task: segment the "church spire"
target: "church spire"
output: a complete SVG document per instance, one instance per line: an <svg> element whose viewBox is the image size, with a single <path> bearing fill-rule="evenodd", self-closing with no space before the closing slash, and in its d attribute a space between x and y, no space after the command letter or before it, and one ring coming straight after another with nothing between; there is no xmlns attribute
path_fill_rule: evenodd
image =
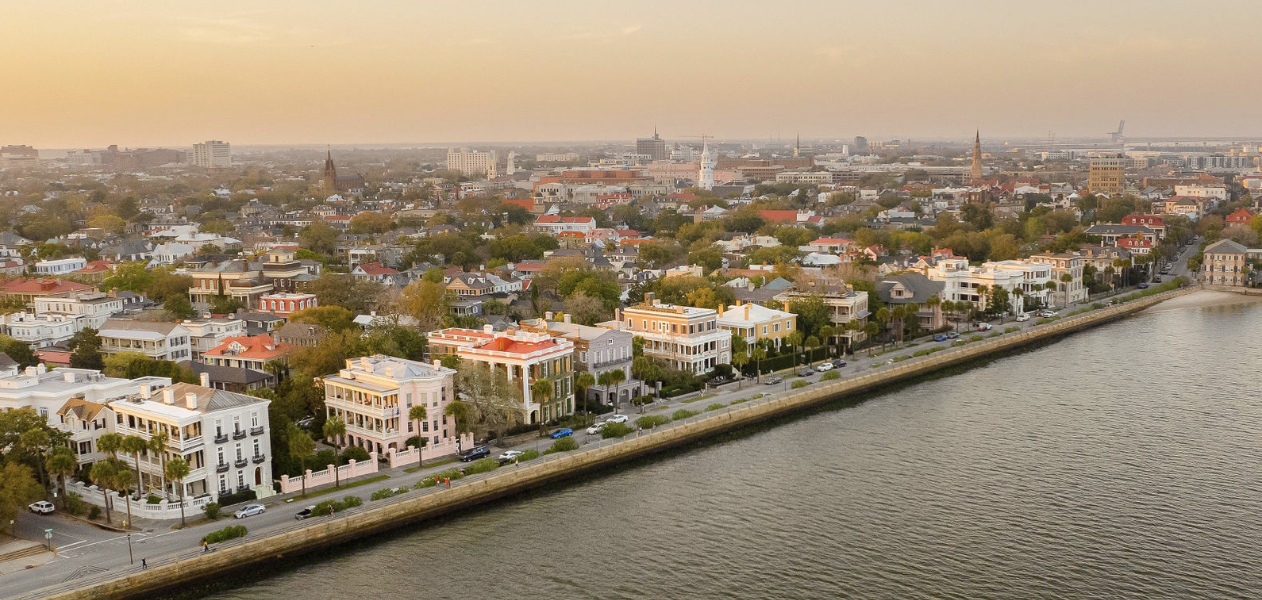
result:
<svg viewBox="0 0 1262 600"><path fill-rule="evenodd" d="M973 150L971 173L971 180L976 181L983 178L983 172L981 160L980 132L978 128L975 135L975 142Z"/></svg>

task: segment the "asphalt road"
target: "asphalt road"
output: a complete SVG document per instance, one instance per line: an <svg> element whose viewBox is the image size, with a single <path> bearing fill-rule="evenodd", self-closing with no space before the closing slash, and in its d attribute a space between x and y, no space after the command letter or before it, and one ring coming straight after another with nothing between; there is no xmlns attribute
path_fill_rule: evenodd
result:
<svg viewBox="0 0 1262 600"><path fill-rule="evenodd" d="M380 489L414 485L423 477L452 467L451 463L407 473L403 469L385 470L377 473L389 475L388 479L309 499L275 496L264 501L266 513L239 520L228 517L215 522L201 523L182 530L171 530L172 521L138 523L143 531L132 534L129 549L127 535L103 530L61 515L43 516L24 513L18 517L14 532L20 537L43 542L46 527L54 529L54 544L58 549L58 557L47 565L4 576L0 581L0 598L16 597L79 576L126 568L133 564L139 565L142 558L166 556L199 549L201 536L229 525L243 524L253 533L292 524L296 513L306 506L348 495L358 496L368 503L371 493ZM770 399L790 391L792 383L804 379L813 383L820 379L822 372L802 379L787 371L779 374L785 379L778 385L761 384L749 379L696 395L674 399L642 408L643 414L670 414L681 407L700 412L711 403L729 404L736 399L750 399L759 393ZM933 342L931 337L921 337L913 342L909 340L902 348L872 357L863 352L845 357L848 365L837 370L842 378L890 365L895 357L908 356L915 351L938 346L949 347L951 342ZM1013 327L1025 329L1035 326L1036 318L1021 323L1009 318L993 321L993 330L983 332L961 331L963 339L980 333L987 335ZM546 449L553 440L546 438L519 444L511 449ZM600 435L588 435L583 428L575 431L574 436L581 446L600 441ZM631 426L641 413L640 409L622 407L631 417ZM509 448L492 447L492 457ZM119 512L115 512L116 522L123 520ZM328 485L308 491L324 490Z"/></svg>

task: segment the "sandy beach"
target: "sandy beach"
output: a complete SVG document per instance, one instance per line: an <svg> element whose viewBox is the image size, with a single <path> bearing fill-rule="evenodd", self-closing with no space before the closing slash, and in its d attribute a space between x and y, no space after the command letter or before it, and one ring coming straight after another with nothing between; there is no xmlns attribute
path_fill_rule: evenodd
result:
<svg viewBox="0 0 1262 600"><path fill-rule="evenodd" d="M1262 301L1262 294L1257 296L1215 291L1199 291L1169 300L1149 309L1153 311L1193 307L1207 307L1254 304Z"/></svg>

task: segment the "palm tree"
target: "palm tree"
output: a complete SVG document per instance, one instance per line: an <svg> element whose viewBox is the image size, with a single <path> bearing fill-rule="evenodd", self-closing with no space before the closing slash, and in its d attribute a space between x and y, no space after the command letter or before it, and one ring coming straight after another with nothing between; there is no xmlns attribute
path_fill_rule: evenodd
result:
<svg viewBox="0 0 1262 600"><path fill-rule="evenodd" d="M766 349L760 345L756 345L749 356L755 361L756 367L756 379L758 383L761 383L761 373L760 362L767 357Z"/></svg>
<svg viewBox="0 0 1262 600"><path fill-rule="evenodd" d="M341 444L336 441L337 438L346 434L346 425L344 420L339 417L335 416L326 420L323 427L323 433L326 440L332 439L335 452L335 487L340 488L340 471L339 467L340 459Z"/></svg>
<svg viewBox="0 0 1262 600"><path fill-rule="evenodd" d="M796 361L797 347L803 344L804 340L804 337L800 330L795 330L786 337L784 341L790 346L790 349L793 356L793 365L795 371L797 365Z"/></svg>
<svg viewBox="0 0 1262 600"><path fill-rule="evenodd" d="M554 391L552 382L546 378L540 378L531 385L531 389L532 397L541 405L539 411L538 423L542 432L545 421L543 407L542 405L550 398Z"/></svg>
<svg viewBox="0 0 1262 600"><path fill-rule="evenodd" d="M176 456L164 464L164 477L178 486L179 492L179 499L181 511L181 525L186 526L184 507L184 489L183 480L190 474L190 469L188 464L181 456Z"/></svg>
<svg viewBox="0 0 1262 600"><path fill-rule="evenodd" d="M931 311L936 313L940 310L943 303L940 297L935 294L930 296L926 301L926 305L929 306Z"/></svg>
<svg viewBox="0 0 1262 600"><path fill-rule="evenodd" d="M152 435L148 442L148 450L152 453L159 457L160 465L160 474L162 478L162 488L164 496L168 494L166 486L165 474L167 461L166 456L166 447L170 437L165 431L161 431Z"/></svg>
<svg viewBox="0 0 1262 600"><path fill-rule="evenodd" d="M610 387L616 387L626 380L626 374L620 369L615 369L601 374L598 382L606 387L606 395L608 398ZM614 394L614 413L617 414L618 408L618 394Z"/></svg>
<svg viewBox="0 0 1262 600"><path fill-rule="evenodd" d="M866 335L869 354L869 358L872 354L872 343L876 336L880 333L881 327L877 322L868 321L864 327L864 331Z"/></svg>
<svg viewBox="0 0 1262 600"><path fill-rule="evenodd" d="M131 496L129 488L132 480L132 475L128 466L120 460L114 459L114 482L116 489L122 491L124 494L127 513L127 520L126 525L131 527L132 521L132 514L130 508L130 500Z"/></svg>
<svg viewBox="0 0 1262 600"><path fill-rule="evenodd" d="M810 336L803 342L807 350L807 359L806 364L813 364L814 351L823 345L818 337L814 336Z"/></svg>
<svg viewBox="0 0 1262 600"><path fill-rule="evenodd" d="M57 477L63 503L66 494L65 477L73 475L78 465L77 460L70 448L63 446L55 446L45 461L45 467L50 476Z"/></svg>
<svg viewBox="0 0 1262 600"><path fill-rule="evenodd" d="M836 328L831 325L825 325L820 328L818 335L825 341L829 348L829 358L834 355L833 341L838 332Z"/></svg>
<svg viewBox="0 0 1262 600"><path fill-rule="evenodd" d="M874 313L873 317L879 324L882 330L886 328L893 315L891 311L887 306L883 306ZM882 345L884 349L884 341Z"/></svg>
<svg viewBox="0 0 1262 600"><path fill-rule="evenodd" d="M94 464L89 473L90 480L101 489L104 501L107 520L107 523L112 524L112 516L108 488L113 485L116 475L113 462L109 460L102 460ZM102 439L106 436L102 435Z"/></svg>
<svg viewBox="0 0 1262 600"><path fill-rule="evenodd" d="M139 461L139 455L142 451L146 451L149 447L148 441L136 435L128 435L122 439L121 448L125 453L132 455L136 469L136 480L138 493L143 488L143 484L141 480L141 473Z"/></svg>
<svg viewBox="0 0 1262 600"><path fill-rule="evenodd" d="M121 434L113 433L108 433L100 436L97 443L99 451L109 454L111 458L116 458L124 438Z"/></svg>
<svg viewBox="0 0 1262 600"><path fill-rule="evenodd" d="M426 444L427 440L426 436L421 436L421 421L427 420L427 412L424 404L418 404L413 406L409 409L408 418L415 423L415 433L418 440L418 448L419 458L418 465L423 463L423 448Z"/></svg>
<svg viewBox="0 0 1262 600"><path fill-rule="evenodd" d="M747 353L743 351L734 353L731 360L732 364L736 366L738 374L740 372L742 381L744 379L742 369L749 361L749 357ZM740 383L738 383L738 389L740 389Z"/></svg>
<svg viewBox="0 0 1262 600"><path fill-rule="evenodd" d="M284 376L288 371L288 365L282 362L275 360L270 360L263 365L264 371L265 371L273 375L275 379L275 384L279 384Z"/></svg>
<svg viewBox="0 0 1262 600"><path fill-rule="evenodd" d="M291 423L288 433L288 449L290 456L300 462L302 470L302 484L303 496L306 496L305 460L314 450L315 445L314 442L308 433Z"/></svg>
<svg viewBox="0 0 1262 600"><path fill-rule="evenodd" d="M596 378L589 372L584 371L576 376L575 381L575 386L583 403L584 413L585 419L588 416L586 391L592 386L596 384Z"/></svg>

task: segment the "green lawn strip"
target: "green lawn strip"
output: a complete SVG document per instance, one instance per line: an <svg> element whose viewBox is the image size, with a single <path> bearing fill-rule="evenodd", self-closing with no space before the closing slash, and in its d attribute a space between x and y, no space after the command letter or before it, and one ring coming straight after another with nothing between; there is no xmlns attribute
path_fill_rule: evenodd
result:
<svg viewBox="0 0 1262 600"><path fill-rule="evenodd" d="M439 461L411 467L405 468L403 472L410 473L414 473L424 468L439 466L459 461L458 457L452 457Z"/></svg>
<svg viewBox="0 0 1262 600"><path fill-rule="evenodd" d="M308 491L306 498L311 498L342 491L352 488L389 479L390 475L383 474L345 484L340 487L335 487L314 491Z"/></svg>

